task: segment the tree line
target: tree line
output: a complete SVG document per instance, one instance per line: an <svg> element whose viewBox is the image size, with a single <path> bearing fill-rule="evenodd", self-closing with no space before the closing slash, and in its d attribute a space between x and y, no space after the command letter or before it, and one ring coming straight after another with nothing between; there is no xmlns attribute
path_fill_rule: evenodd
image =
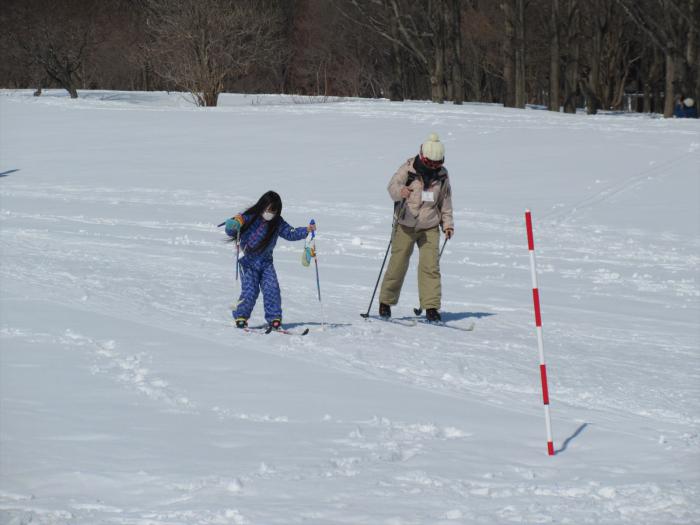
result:
<svg viewBox="0 0 700 525"><path fill-rule="evenodd" d="M199 106L215 106L221 92L278 93L318 96L386 97L392 100L429 99L437 103L472 101L500 103L520 109L531 103L571 113L584 106L591 115L602 109L661 113L671 117L678 96L700 96L700 61L698 57L700 0L111 0L5 0L0 8L0 17L5 33L0 39L0 76L2 88L64 88L75 98L79 89L150 90L176 90L190 92Z"/></svg>

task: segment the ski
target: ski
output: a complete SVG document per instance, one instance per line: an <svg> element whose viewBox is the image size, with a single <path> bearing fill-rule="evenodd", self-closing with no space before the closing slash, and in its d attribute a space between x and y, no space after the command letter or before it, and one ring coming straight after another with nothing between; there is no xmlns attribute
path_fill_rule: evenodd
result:
<svg viewBox="0 0 700 525"><path fill-rule="evenodd" d="M272 334L273 333L285 335L296 336L305 336L311 331L307 328L302 331L295 331L284 329L279 329L275 330L270 328L245 328L242 330L246 333L264 335Z"/></svg>
<svg viewBox="0 0 700 525"><path fill-rule="evenodd" d="M442 321L434 322L430 322L423 318L417 320L417 322L424 324L428 324L450 328L451 328L463 331L473 331L475 327L475 323L471 322L466 326L462 326L456 325ZM423 311L421 308L413 308L414 313L417 317L422 315Z"/></svg>
<svg viewBox="0 0 700 525"><path fill-rule="evenodd" d="M471 322L466 326L462 326L442 321L436 321L432 322L425 319L417 319L416 323L433 326L440 327L448 328L452 329L466 332L470 332L474 330L475 326L475 322Z"/></svg>
<svg viewBox="0 0 700 525"><path fill-rule="evenodd" d="M416 326L417 320L408 319L386 318L376 315L371 315L359 314L366 320L374 320L396 324L402 326L411 327Z"/></svg>
<svg viewBox="0 0 700 525"><path fill-rule="evenodd" d="M325 332L331 329L335 329L352 326L348 323L325 323L320 326L308 328L305 329L311 332L315 332L320 333ZM315 324L318 325L318 323Z"/></svg>
<svg viewBox="0 0 700 525"><path fill-rule="evenodd" d="M267 335L272 333L276 333L284 335L299 336L304 336L310 333L310 329L306 328L300 331L289 330L282 328L276 330L266 324L261 326L247 327L239 329L246 333L251 334Z"/></svg>
<svg viewBox="0 0 700 525"><path fill-rule="evenodd" d="M300 331L295 331L281 328L276 330L268 328L265 332L266 334L275 333L286 335L297 336L305 336L310 333L310 329L306 328Z"/></svg>

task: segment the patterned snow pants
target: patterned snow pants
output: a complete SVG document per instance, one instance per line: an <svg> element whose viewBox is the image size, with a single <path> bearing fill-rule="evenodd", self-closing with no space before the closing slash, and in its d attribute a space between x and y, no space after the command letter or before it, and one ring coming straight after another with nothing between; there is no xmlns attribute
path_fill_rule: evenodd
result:
<svg viewBox="0 0 700 525"><path fill-rule="evenodd" d="M264 304L265 318L268 323L282 318L281 295L277 276L272 260L250 265L241 264L241 293L233 317L249 319L261 290L262 290Z"/></svg>

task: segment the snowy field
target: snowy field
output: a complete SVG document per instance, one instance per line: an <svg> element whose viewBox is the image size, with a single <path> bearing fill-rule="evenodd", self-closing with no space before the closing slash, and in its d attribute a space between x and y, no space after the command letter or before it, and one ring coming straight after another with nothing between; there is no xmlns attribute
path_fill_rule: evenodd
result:
<svg viewBox="0 0 700 525"><path fill-rule="evenodd" d="M395 103L352 99L325 103L301 98L224 96L219 109L196 109L175 93L86 92L73 101L57 90L35 99L29 91L0 91L0 346L0 524L160 525L227 524L519 524L700 524L700 122L611 114L588 117L476 104ZM392 205L385 189L388 179L433 130L444 139L454 194L456 232L442 259L444 317L459 325L477 324L472 333L424 325L409 327L363 319L390 233ZM314 270L299 264L303 243L280 242L275 252L287 327L315 329L307 337L245 334L232 328L229 306L237 296L232 249L215 225L250 204L269 188L282 194L285 220L298 227L316 218L323 313L317 301ZM533 210L556 456L547 456L523 210ZM408 318L417 304L415 257L395 316ZM251 323L263 322L259 303Z"/></svg>

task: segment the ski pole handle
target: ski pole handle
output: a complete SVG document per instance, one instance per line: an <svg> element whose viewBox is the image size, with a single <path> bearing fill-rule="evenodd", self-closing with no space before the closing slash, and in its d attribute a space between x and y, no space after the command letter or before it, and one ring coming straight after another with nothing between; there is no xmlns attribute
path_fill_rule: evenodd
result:
<svg viewBox="0 0 700 525"><path fill-rule="evenodd" d="M404 210L407 202L406 198L403 198L399 203L398 200L395 204L394 214L392 228L397 224L404 214ZM392 234L393 237L393 231Z"/></svg>
<svg viewBox="0 0 700 525"><path fill-rule="evenodd" d="M312 218L310 221L310 226L315 226L315 220ZM315 230L311 230L311 238L314 239L315 237Z"/></svg>

